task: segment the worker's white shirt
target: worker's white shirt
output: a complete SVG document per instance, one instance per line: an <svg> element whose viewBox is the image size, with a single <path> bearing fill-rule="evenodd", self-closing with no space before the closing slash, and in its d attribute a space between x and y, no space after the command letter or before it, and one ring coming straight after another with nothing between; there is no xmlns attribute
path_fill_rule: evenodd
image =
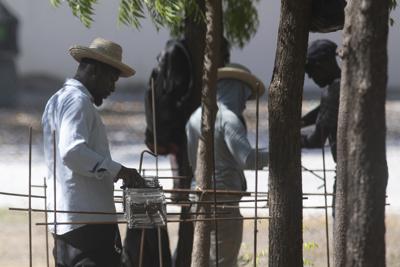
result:
<svg viewBox="0 0 400 267"><path fill-rule="evenodd" d="M54 210L53 169L54 159L53 132L55 130L56 144L55 152L56 156L56 206L59 211L115 212L113 197L113 179L121 168L120 164L112 161L110 154L105 128L99 115L93 104L92 98L88 90L78 81L74 79L68 79L60 90L49 99L42 118L45 157L48 169L47 208ZM100 215L73 213L61 213L57 214L57 222L77 222L116 221L116 215ZM64 234L83 225L74 224L57 225L57 234ZM49 223L54 221L53 212L48 215ZM49 228L54 233L52 224Z"/></svg>

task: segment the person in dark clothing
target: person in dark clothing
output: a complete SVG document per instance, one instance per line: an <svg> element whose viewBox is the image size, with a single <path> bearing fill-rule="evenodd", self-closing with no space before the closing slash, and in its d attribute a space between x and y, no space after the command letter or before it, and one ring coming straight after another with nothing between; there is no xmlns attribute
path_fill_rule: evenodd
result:
<svg viewBox="0 0 400 267"><path fill-rule="evenodd" d="M334 42L324 39L322 40L317 40L311 43L308 49L305 71L310 78L321 88L323 88L320 103L317 107L302 117L301 122L302 128L315 124L314 130L309 135L301 134L301 148L322 148L328 138L333 159L336 164L336 141L337 127L339 104L341 71L336 60L336 52L337 46ZM335 197L333 197L333 217L334 213ZM333 190L336 191L336 177Z"/></svg>

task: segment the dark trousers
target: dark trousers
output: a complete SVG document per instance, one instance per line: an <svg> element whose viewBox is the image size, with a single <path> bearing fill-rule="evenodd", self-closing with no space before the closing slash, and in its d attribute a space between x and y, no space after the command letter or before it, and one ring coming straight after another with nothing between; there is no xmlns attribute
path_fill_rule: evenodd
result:
<svg viewBox="0 0 400 267"><path fill-rule="evenodd" d="M173 257L174 267L186 267L191 265L191 255L193 247L194 226L193 222L180 222L179 224L178 239L178 243L175 251ZM180 219L184 220L187 219L192 219L190 212L190 207L182 207L181 212Z"/></svg>
<svg viewBox="0 0 400 267"><path fill-rule="evenodd" d="M118 227L115 223L109 225L85 225L63 235L53 235L56 241L56 249L53 249L53 255L57 260L57 267L120 267L122 246Z"/></svg>
<svg viewBox="0 0 400 267"><path fill-rule="evenodd" d="M142 257L142 265L140 266L139 262L140 256L140 250L142 233L142 229L127 229L126 236L124 242L124 249L122 259L122 266L125 267L157 267L161 266L159 260L159 254L158 231L157 229L148 229L144 230L144 239ZM168 233L165 227L160 229L161 236L162 262L162 267L171 267L171 255L170 251Z"/></svg>

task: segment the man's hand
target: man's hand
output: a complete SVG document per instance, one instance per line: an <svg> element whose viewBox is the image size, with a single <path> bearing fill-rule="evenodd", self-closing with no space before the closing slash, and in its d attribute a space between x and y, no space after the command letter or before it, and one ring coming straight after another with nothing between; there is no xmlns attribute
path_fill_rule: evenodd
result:
<svg viewBox="0 0 400 267"><path fill-rule="evenodd" d="M121 188L137 188L144 187L145 183L144 179L140 175L135 168L127 168L123 166L122 166L115 179L114 178L114 182L118 182L118 178L123 180L123 187Z"/></svg>

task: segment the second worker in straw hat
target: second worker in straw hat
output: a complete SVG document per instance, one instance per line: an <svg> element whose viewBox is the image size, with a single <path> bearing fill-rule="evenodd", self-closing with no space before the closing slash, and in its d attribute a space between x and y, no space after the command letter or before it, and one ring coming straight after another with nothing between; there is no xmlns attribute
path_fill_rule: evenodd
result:
<svg viewBox="0 0 400 267"><path fill-rule="evenodd" d="M244 191L247 189L246 182L243 170L248 169L255 169L256 150L252 148L247 137L246 127L243 115L247 100L256 98L257 94L261 96L265 90L264 84L245 67L239 64L229 64L218 70L217 95L218 112L216 116L214 139L214 148L216 189ZM220 267L232 267L237 266L237 257L241 246L243 225L243 220L220 220L218 224L218 235L217 239L215 228L211 230L210 266L215 266L216 258L215 244L218 239L218 261ZM196 169L197 149L201 131L201 108L198 108L191 116L186 126L186 130L188 141L188 154L193 173ZM222 202L227 201L233 207L219 211L223 214L218 217L241 217L239 205L240 196L223 196L219 195L217 201ZM258 151L258 165L260 169L268 165L268 151L265 149ZM195 178L192 187L196 187Z"/></svg>

